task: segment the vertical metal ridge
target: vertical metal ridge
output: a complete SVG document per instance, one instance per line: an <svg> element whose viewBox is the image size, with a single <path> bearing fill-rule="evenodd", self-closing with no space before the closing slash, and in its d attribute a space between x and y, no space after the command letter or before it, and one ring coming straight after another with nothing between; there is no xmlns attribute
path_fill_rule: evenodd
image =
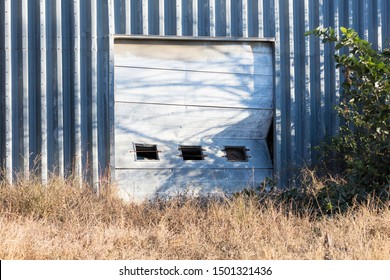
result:
<svg viewBox="0 0 390 280"><path fill-rule="evenodd" d="M55 24L56 24L55 17L55 1L46 1L45 4L45 52L45 71L46 83L45 81L46 93L46 142L47 172L48 176L53 173L58 174L58 165L57 142L53 133L57 130L57 125L56 121L57 117L57 105L55 101L57 97L56 84L56 76L57 66L55 62L56 58L55 43L55 33L56 29Z"/></svg>
<svg viewBox="0 0 390 280"><path fill-rule="evenodd" d="M293 43L294 54L293 59L294 74L295 100L294 116L291 117L295 124L295 142L294 157L298 167L304 166L305 155L304 152L305 148L306 128L305 129L306 118L305 95L305 39L303 34L305 33L305 11L304 0L299 0L293 2L293 16L294 14L293 34L294 38Z"/></svg>
<svg viewBox="0 0 390 280"><path fill-rule="evenodd" d="M6 60L5 49L5 31L6 27L5 22L5 1L1 1L0 4L0 56L3 62L4 63L0 63L0 170L2 177L5 170L5 166L6 154L5 150L6 142L6 131L5 124L6 120L5 111L5 99L6 91L5 86L6 82L5 67Z"/></svg>
<svg viewBox="0 0 390 280"><path fill-rule="evenodd" d="M182 16L182 0L176 0L176 32L176 36L182 36L182 27L183 23Z"/></svg>
<svg viewBox="0 0 390 280"><path fill-rule="evenodd" d="M242 0L242 9L241 7L242 13L242 36L246 38L249 36L248 25L248 0Z"/></svg>
<svg viewBox="0 0 390 280"><path fill-rule="evenodd" d="M258 30L258 36L259 38L263 38L265 37L264 32L264 2L263 2L264 0L258 0L258 12L257 10L258 24L257 28ZM265 0L266 1L268 0Z"/></svg>
<svg viewBox="0 0 390 280"><path fill-rule="evenodd" d="M63 129L64 125L63 113L64 115L63 86L63 66L62 59L63 47L62 43L64 39L62 32L62 0L56 0L55 4L56 8L56 44L57 52L56 56L57 74L57 130L56 135L57 141L58 169L58 175L63 178L65 173L64 162L64 133Z"/></svg>
<svg viewBox="0 0 390 280"><path fill-rule="evenodd" d="M382 0L381 16L382 18L382 48L390 48L390 2L385 0Z"/></svg>
<svg viewBox="0 0 390 280"><path fill-rule="evenodd" d="M267 37L275 37L276 19L276 13L275 2L278 0L268 0L270 1L265 1L263 2L263 6L264 12L263 12L264 32L264 36Z"/></svg>
<svg viewBox="0 0 390 280"><path fill-rule="evenodd" d="M368 13L368 5L367 1L369 0L359 0L361 5L359 8L359 11L361 19L360 26L361 36L364 40L368 40L368 29L367 31L368 21L367 17Z"/></svg>
<svg viewBox="0 0 390 280"><path fill-rule="evenodd" d="M25 161L24 154L24 114L24 100L23 61L23 13L22 8L23 10L22 0L12 2L12 18L13 22L12 26L12 35L11 35L13 47L12 46L13 65L12 69L14 78L13 81L13 131L14 129L13 140L14 144L13 153L14 169L18 174L23 175L24 171L23 170Z"/></svg>
<svg viewBox="0 0 390 280"><path fill-rule="evenodd" d="M352 14L352 28L356 31L357 31L360 37L363 38L364 38L364 26L363 7L364 7L363 2L362 0L353 0L352 3L352 10L351 8Z"/></svg>
<svg viewBox="0 0 390 280"><path fill-rule="evenodd" d="M226 0L226 35L227 37L231 37L232 36L231 23L231 1L233 0Z"/></svg>
<svg viewBox="0 0 390 280"><path fill-rule="evenodd" d="M159 35L159 0L149 0L148 5L148 34L153 35Z"/></svg>
<svg viewBox="0 0 390 280"><path fill-rule="evenodd" d="M123 6L122 8L123 1L119 0L120 1L115 1L114 5L115 13L115 31L120 34L124 32L123 28L123 23L125 22L123 19Z"/></svg>
<svg viewBox="0 0 390 280"><path fill-rule="evenodd" d="M312 150L311 141L311 135L310 131L311 127L311 95L312 95L310 83L311 83L310 77L311 61L311 49L312 45L311 40L312 40L311 35L310 37L306 37L305 42L305 50L304 54L305 58L305 94L302 102L305 102L302 105L305 112L303 129L305 130L305 136L303 140L304 142L304 154L305 164L311 165L311 148ZM304 15L305 29L306 31L311 30L310 15L310 0L304 0Z"/></svg>
<svg viewBox="0 0 390 280"><path fill-rule="evenodd" d="M325 135L325 98L326 100L325 93L325 77L324 66L325 62L324 57L324 49L326 44L319 43L319 52L317 55L319 58L319 63L318 67L319 75L319 91L317 95L316 101L317 109L317 133L315 141L317 147L321 142L321 138L322 140ZM324 4L324 0L319 0L318 10L319 26L324 26L324 11L325 9ZM314 151L315 158L318 158L318 152Z"/></svg>
<svg viewBox="0 0 390 280"><path fill-rule="evenodd" d="M6 163L5 161L6 175L9 183L13 183L13 131L12 126L13 128L12 118L13 114L12 107L12 78L13 80L12 71L12 53L11 31L12 27L11 6L11 0L5 0L5 8L4 6L5 14L4 18L5 26L5 36L4 40L5 46L5 118L6 126L5 124L6 134L6 145L5 149L6 155Z"/></svg>
<svg viewBox="0 0 390 280"><path fill-rule="evenodd" d="M339 28L342 27L348 28L349 26L349 5L348 1L340 1L338 2L339 20ZM343 81L343 75L340 70L339 76L341 84ZM341 55L346 53L346 50L344 48L339 51ZM339 35L342 35L339 33L341 33L339 29L338 28Z"/></svg>
<svg viewBox="0 0 390 280"><path fill-rule="evenodd" d="M334 69L334 73L335 77L334 76L335 82L334 89L335 89L333 102L334 100L334 105L332 106L332 110L339 100L340 96L341 81L340 80L341 73L340 68ZM340 24L340 14L339 1L335 0L333 0L334 2L334 11L333 9L334 16L334 20L333 18L334 25L336 32L341 29L340 28L339 22ZM332 122L334 126L332 135L336 135L338 130L339 130L339 119L337 114L334 110ZM339 51L334 50L334 54L339 54Z"/></svg>
<svg viewBox="0 0 390 280"><path fill-rule="evenodd" d="M115 14L115 32L119 34L127 33L126 32L127 28L126 24L127 19L127 14L126 8L127 8L126 4L127 0L117 0L114 2ZM86 0L82 0L80 3L81 5L85 4ZM97 1L95 0L91 0L88 2L93 3L90 1Z"/></svg>
<svg viewBox="0 0 390 280"><path fill-rule="evenodd" d="M384 0L378 0L378 6L382 7L377 10L378 24L378 49L382 49L383 43L383 9L383 5L382 1Z"/></svg>
<svg viewBox="0 0 390 280"><path fill-rule="evenodd" d="M198 36L198 0L192 0L192 9L193 27L193 36Z"/></svg>
<svg viewBox="0 0 390 280"><path fill-rule="evenodd" d="M192 6L192 0L181 0L181 8L182 28L182 35L187 36L192 36L193 29Z"/></svg>
<svg viewBox="0 0 390 280"><path fill-rule="evenodd" d="M335 100L336 90L335 86L336 82L335 64L334 59L335 51L333 46L326 44L324 47L324 73L326 78L324 80L325 87L324 91L325 95L325 115L324 119L325 131L325 136L333 136L335 132L334 128L336 120L335 119L335 114L333 108L335 104ZM324 5L324 26L330 26L334 28L335 26L334 4L334 0L325 0Z"/></svg>
<svg viewBox="0 0 390 280"><path fill-rule="evenodd" d="M348 13L347 19L348 21L348 27L353 27L353 2L357 0L347 0L344 2L346 2L349 8Z"/></svg>
<svg viewBox="0 0 390 280"><path fill-rule="evenodd" d="M284 167L281 172L285 174L286 178L290 178L291 170L291 157L289 156L291 152L291 119L290 98L291 94L290 83L290 77L291 73L290 68L290 56L289 11L289 4L288 0L279 0L279 9L277 14L279 17L278 33L280 53L280 85L279 90L280 94L279 105L276 100L276 107L279 107L279 116L275 116L280 126L282 143L280 148L281 158L281 162Z"/></svg>
<svg viewBox="0 0 390 280"><path fill-rule="evenodd" d="M233 0L230 2L231 6L231 22L230 20L231 26L231 36L234 37L243 37L243 11L242 7L243 1L247 1L245 0Z"/></svg>
<svg viewBox="0 0 390 280"><path fill-rule="evenodd" d="M104 56L107 52L105 46L108 42L106 34L107 34L106 29L108 28L108 24L107 20L108 16L107 6L103 6L103 2L107 4L106 0L98 0L95 6L96 10L97 34L96 49L97 53L96 78L97 94L96 92L97 104L96 104L98 110L96 122L97 128L97 138L95 142L98 146L98 158L95 159L98 165L98 173L99 179L104 176L104 173L108 168L110 152L109 145L111 144L107 140L110 136L109 126L108 103L104 101L110 99L108 98L109 92L108 83L104 82L108 80L108 66ZM131 28L129 21L125 25ZM131 9L128 5L126 9ZM94 178L96 178L96 174L94 174Z"/></svg>
<svg viewBox="0 0 390 280"><path fill-rule="evenodd" d="M274 166L278 173L276 173L278 180L279 184L282 185L286 179L285 172L282 168L283 168L282 161L282 136L281 113L281 87L282 83L281 72L281 50L280 25L279 21L280 17L275 17L275 57L274 66L275 76L274 80L275 84L274 107L274 119L275 135L274 144L275 142ZM275 0L275 14L279 14L279 0Z"/></svg>
<svg viewBox="0 0 390 280"><path fill-rule="evenodd" d="M109 0L108 5L108 26L109 24L108 33L109 37L108 39L109 43L108 44L109 46L108 51L109 55L108 60L109 73L108 93L109 91L108 98L108 107L109 127L110 131L109 132L110 137L109 140L110 144L109 145L110 149L109 162L111 178L113 180L115 180L115 150L114 152L115 147L114 142L115 144L114 117L114 73L113 58L114 60L113 53L113 41L114 27L113 22L114 18L113 9L113 0Z"/></svg>
<svg viewBox="0 0 390 280"><path fill-rule="evenodd" d="M80 187L82 184L82 153L81 124L81 77L80 73L81 67L81 53L80 55L81 48L80 19L80 4L79 0L73 0L73 34L74 46L73 44L74 52L74 70L73 74L74 86L73 90L74 114L74 136L73 134L74 142L74 175L79 178Z"/></svg>
<svg viewBox="0 0 390 280"><path fill-rule="evenodd" d="M368 11L369 5L368 0L362 0L362 6L363 4L362 11L362 16L363 20L362 27L363 37L361 37L365 40L368 40L369 35L367 34L369 33L368 26L368 21L369 21L368 17L369 13L369 9Z"/></svg>
<svg viewBox="0 0 390 280"><path fill-rule="evenodd" d="M149 33L149 13L148 15L149 7L149 0L142 0L142 25L143 35L148 35Z"/></svg>
<svg viewBox="0 0 390 280"><path fill-rule="evenodd" d="M40 0L40 50L41 63L40 64L40 83L41 119L41 152L40 156L41 164L41 178L44 185L48 179L48 154L47 146L48 148L47 135L47 121L48 117L47 110L48 106L47 101L47 89L46 84L47 80L46 59L47 59L46 54L46 0Z"/></svg>
<svg viewBox="0 0 390 280"><path fill-rule="evenodd" d="M142 29L142 20L143 22L142 15L142 0L132 0L130 3L130 14L131 34L142 34L143 30ZM114 24L117 17L117 16L114 9L115 7L115 2L114 0L113 7L113 12L112 12L114 19L113 17Z"/></svg>
<svg viewBox="0 0 390 280"><path fill-rule="evenodd" d="M28 65L29 57L29 51L28 37L29 39L28 28L29 17L28 8L28 0L22 0L22 19L24 19L22 22L22 43L23 79L23 171L25 176L27 177L29 173L29 164L30 160L29 158L30 154L29 147L29 121L30 123L29 115L30 117L29 108L29 63Z"/></svg>
<svg viewBox="0 0 390 280"><path fill-rule="evenodd" d="M130 1L132 0L125 0L125 30L125 34L131 34L131 5ZM95 3L94 5L96 6Z"/></svg>
<svg viewBox="0 0 390 280"><path fill-rule="evenodd" d="M320 60L320 43L318 38L311 36L310 39L310 94L310 105L311 109L310 122L311 123L310 130L310 135L311 147L317 146L319 142L318 140L321 132L321 85ZM319 3L311 1L309 3L310 16L309 21L310 27L310 31L317 27L320 23L319 18ZM316 162L317 156L316 152L312 150L311 152L311 159L313 163Z"/></svg>
<svg viewBox="0 0 390 280"><path fill-rule="evenodd" d="M176 35L177 30L176 29L177 18L176 13L176 1L174 0L165 0L164 11L164 25L165 31L164 31L166 35Z"/></svg>
<svg viewBox="0 0 390 280"><path fill-rule="evenodd" d="M198 35L201 36L210 36L210 10L209 1L207 0L198 0Z"/></svg>
<svg viewBox="0 0 390 280"><path fill-rule="evenodd" d="M111 164L115 164L111 159L113 148L112 144L114 140L111 133L113 133L112 124L113 117L112 115L114 108L111 109L112 101L111 96L114 85L110 83L113 77L113 68L110 67L113 56L112 55L112 42L112 18L113 16L110 1L100 0L102 3L101 16L104 20L101 26L101 44L102 50L100 67L102 75L102 83L100 83L101 89L99 96L101 96L101 102L104 114L100 120L104 123L103 128L99 131L99 135L101 135L102 143L102 147L104 147L104 156L101 161L105 164L100 167L108 177L113 176L115 179L115 174L111 172Z"/></svg>
<svg viewBox="0 0 390 280"><path fill-rule="evenodd" d="M373 49L378 49L378 1L376 0L370 0L372 1L368 1L368 9L367 7L368 15L368 28L367 26L368 32L368 39L373 45Z"/></svg>
<svg viewBox="0 0 390 280"><path fill-rule="evenodd" d="M210 31L209 29L210 37L215 37L216 35L216 4L215 0L209 0L209 11L210 9L209 15L210 27L209 25Z"/></svg>
<svg viewBox="0 0 390 280"><path fill-rule="evenodd" d="M339 26L348 28L350 26L349 23L349 5L348 1L339 1Z"/></svg>
<svg viewBox="0 0 390 280"><path fill-rule="evenodd" d="M258 0L247 0L247 23L248 37L258 37L260 27L258 22L259 18L258 14L259 12L258 6L259 2Z"/></svg>
<svg viewBox="0 0 390 280"><path fill-rule="evenodd" d="M23 83L22 78L22 74L20 70L22 67L20 59L22 57L20 44L21 42L21 32L20 27L21 17L19 7L19 3L15 1L12 1L11 6L11 34L10 32L11 45L10 52L12 64L10 69L12 78L11 81L12 85L12 89L11 93L12 97L11 108L12 106L12 112L11 116L12 120L12 124L11 129L13 130L12 137L12 157L13 169L15 173L19 173L21 170L21 161L22 151L20 145L20 139L23 133L23 125L21 115L23 113L22 102L21 102L23 98L20 86Z"/></svg>
<svg viewBox="0 0 390 280"><path fill-rule="evenodd" d="M91 108L91 122L92 136L91 140L92 150L92 156L91 160L92 168L92 184L96 192L99 193L100 190L99 185L99 171L98 164L99 160L98 127L98 83L97 81L98 73L97 69L98 65L98 54L97 47L98 49L97 30L97 12L96 1L92 0L91 3Z"/></svg>
<svg viewBox="0 0 390 280"><path fill-rule="evenodd" d="M39 1L28 1L29 23L28 30L29 50L29 60L28 64L29 78L29 139L30 163L29 161L30 171L37 175L40 171L40 166L39 157L41 148L40 141L40 124L41 126L40 117L40 68L40 47L39 49L40 41L39 31L40 25L40 16Z"/></svg>
<svg viewBox="0 0 390 280"><path fill-rule="evenodd" d="M159 2L159 35L161 36L165 35L165 27L164 23L165 19L164 8L164 4L165 0L158 0Z"/></svg>
<svg viewBox="0 0 390 280"><path fill-rule="evenodd" d="M287 37L285 43L289 44L288 63L289 78L286 82L288 89L289 94L287 96L285 106L285 110L289 112L286 113L286 125L289 126L289 131L291 147L286 151L288 157L291 164L294 168L298 166L298 158L294 155L296 155L297 144L296 137L297 139L296 127L298 126L298 122L296 108L297 108L296 101L296 93L298 89L296 86L295 81L297 79L296 70L296 64L295 60L296 52L294 46L294 40L304 35L300 34L294 34L296 23L294 20L294 4L291 0L286 3L287 9L287 28L288 32L286 32ZM291 170L292 173L294 170Z"/></svg>
<svg viewBox="0 0 390 280"><path fill-rule="evenodd" d="M92 177L92 167L93 165L91 161L92 155L92 147L91 142L92 131L91 112L92 108L91 99L92 92L91 85L91 52L92 54L91 45L91 1L79 1L79 32L80 37L79 44L79 66L78 70L79 74L79 88L80 92L79 99L79 111L80 117L79 121L80 129L81 172L82 177L86 182L91 183Z"/></svg>
<svg viewBox="0 0 390 280"><path fill-rule="evenodd" d="M338 2L339 14L339 28L338 32L339 32L340 37L341 35L340 27L350 28L350 5L349 1L340 1ZM340 84L341 86L344 81L344 75L342 71L339 71L339 77ZM348 53L346 49L347 48L343 48L339 50L339 54L346 54ZM343 120L342 119L338 119L338 126L342 125L343 124ZM342 98L342 93L340 93L340 97L338 98Z"/></svg>
<svg viewBox="0 0 390 280"><path fill-rule="evenodd" d="M338 116L335 107L338 101L339 93L339 85L340 87L339 78L339 70L336 66L335 57L336 51L333 47L330 51L330 65L332 75L331 79L332 79L333 84L330 85L331 90L330 107L330 132L329 130L331 136L335 136L339 128L338 123ZM330 11L332 14L331 23L333 27L337 30L338 26L337 1L333 0L330 0L332 4Z"/></svg>
<svg viewBox="0 0 390 280"><path fill-rule="evenodd" d="M73 97L73 74L72 70L74 62L73 54L74 50L73 42L73 33L74 27L73 22L74 15L72 11L73 10L72 6L66 1L61 1L61 6L62 36L64 39L62 42L62 85L63 95L62 93L63 101L63 145L64 175L65 177L70 176L74 166L73 157L74 159L73 111L72 103Z"/></svg>

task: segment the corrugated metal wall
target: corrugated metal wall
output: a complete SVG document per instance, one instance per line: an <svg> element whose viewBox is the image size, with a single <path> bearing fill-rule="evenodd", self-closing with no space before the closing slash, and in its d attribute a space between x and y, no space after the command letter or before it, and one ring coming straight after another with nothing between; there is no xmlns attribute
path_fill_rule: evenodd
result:
<svg viewBox="0 0 390 280"><path fill-rule="evenodd" d="M82 175L95 184L109 165L112 122L109 115L113 108L110 79L112 68L110 64L110 34L124 34L249 37L275 37L275 70L276 75L275 108L275 167L284 181L290 177L295 168L314 161L317 155L310 148L317 145L323 137L337 131L337 120L332 108L337 101L340 73L334 70L333 51L331 47L321 45L316 37L304 37L304 32L319 25L330 26L349 26L359 31L362 37L371 41L375 47L383 48L390 37L390 1L385 0L148 0L0 0L0 159L1 167L8 170L26 172L33 169L46 180L51 172L61 175L71 174Z"/></svg>
<svg viewBox="0 0 390 280"><path fill-rule="evenodd" d="M43 177L46 181L50 173L67 175L74 171L76 175L83 175L90 180L97 181L100 169L102 175L109 158L109 129L108 104L109 82L109 2L104 0L89 1L34 0L2 0L0 6L0 41L1 63L0 77L1 91L0 151L1 167L14 172L27 172L32 169Z"/></svg>

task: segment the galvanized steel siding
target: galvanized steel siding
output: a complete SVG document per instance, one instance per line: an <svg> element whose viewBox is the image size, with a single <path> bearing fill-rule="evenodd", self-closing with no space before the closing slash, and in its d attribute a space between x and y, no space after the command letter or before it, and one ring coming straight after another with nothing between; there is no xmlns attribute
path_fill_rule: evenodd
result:
<svg viewBox="0 0 390 280"><path fill-rule="evenodd" d="M276 37L275 60L276 79L275 104L275 138L275 166L284 181L291 177L295 168L316 160L316 154L310 149L319 143L323 137L337 131L337 120L332 108L337 101L338 89L342 75L334 70L333 51L331 47L320 44L317 38L303 36L304 31L320 25L349 26L359 31L362 37L371 41L375 47L384 48L390 37L390 1L385 0L152 0L73 0L1 0L0 7L0 163L3 169L26 172L34 168L45 181L51 172L61 175L74 171L76 175L84 175L91 182L96 183L108 164L110 156L110 139L113 104L109 95L114 70L110 65L110 34L130 34L247 37Z"/></svg>
<svg viewBox="0 0 390 280"><path fill-rule="evenodd" d="M50 174L69 175L73 171L77 175L82 175L91 182L97 182L99 174L103 174L108 162L109 150L108 94L109 90L109 36L108 13L109 3L103 0L91 1L11 0L5 0L0 3L1 27L0 40L1 68L0 72L1 98L0 145L1 167L14 172L32 170L41 175L44 182Z"/></svg>

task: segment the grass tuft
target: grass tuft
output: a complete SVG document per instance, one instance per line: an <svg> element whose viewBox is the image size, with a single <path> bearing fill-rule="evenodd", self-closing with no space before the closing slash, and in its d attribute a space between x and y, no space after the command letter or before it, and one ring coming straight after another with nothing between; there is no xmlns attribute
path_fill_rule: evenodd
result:
<svg viewBox="0 0 390 280"><path fill-rule="evenodd" d="M138 204L126 203L115 196L115 187L108 185L104 187L99 197L87 186L80 187L76 181L62 179L54 177L44 186L35 178L27 180L19 179L12 187L4 181L0 181L0 259L390 259L390 212L389 207L378 206L374 199L364 204L357 204L348 211L330 216L317 216L309 206L304 210L296 211L289 202L277 203L272 199L240 195L227 199L199 198L185 198L181 197Z"/></svg>

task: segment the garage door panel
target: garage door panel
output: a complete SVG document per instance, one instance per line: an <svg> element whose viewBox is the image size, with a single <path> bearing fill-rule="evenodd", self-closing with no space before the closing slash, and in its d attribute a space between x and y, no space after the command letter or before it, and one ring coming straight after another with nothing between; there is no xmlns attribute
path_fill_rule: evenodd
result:
<svg viewBox="0 0 390 280"><path fill-rule="evenodd" d="M245 119L251 116L255 118L266 118L270 115L272 115L272 109L233 108L194 106L187 106L175 105L134 103L116 102L115 107L117 119L121 117L128 117L134 115L143 115L147 116L151 115L162 116L171 116L183 118L184 117L190 118L213 119L224 121L228 121L234 119ZM263 120L259 119L256 121L260 122Z"/></svg>
<svg viewBox="0 0 390 280"><path fill-rule="evenodd" d="M157 194L177 193L189 190L210 193L222 190L227 191L238 191L247 186L257 186L267 177L272 175L272 162L266 141L273 115L273 51L270 44L257 42L229 42L200 40L176 40L145 39L141 40L115 40L114 49L115 101L114 130L115 148L115 175L123 195L133 199L149 198ZM199 146L202 150L202 160L184 160L180 146ZM151 147L146 157L134 148L137 143L138 148Z"/></svg>
<svg viewBox="0 0 390 280"><path fill-rule="evenodd" d="M195 107L196 110L191 111L190 108L184 106L168 105L144 104L122 103L129 111L117 115L116 122L120 125L132 125L136 124L145 125L151 124L154 126L176 126L192 128L226 128L235 125L239 125L243 128L250 129L257 129L261 127L261 123L272 117L272 111L259 109L224 109L215 110L201 107ZM163 110L170 106L183 107L182 110L168 110ZM262 120L258 118L262 116ZM119 105L115 108L118 109Z"/></svg>
<svg viewBox="0 0 390 280"><path fill-rule="evenodd" d="M177 126L170 126L166 125L162 126L155 125L149 124L151 125L129 125L125 127L123 126L117 126L117 134L126 134L132 132L137 135L156 135L156 137L161 138L167 139L180 138L186 139L208 137L215 135L216 138L225 138L248 139L264 139L267 135L265 131L269 128L269 124L264 124L263 131L259 131L255 129L241 128L232 128L224 129L216 127L212 128L207 127L202 129L203 128L189 128Z"/></svg>
<svg viewBox="0 0 390 280"><path fill-rule="evenodd" d="M121 89L134 86L157 85L182 82L187 82L192 84L205 85L211 85L240 86L247 86L251 84L255 85L272 87L273 84L272 75L257 75L245 73L245 74L220 73L179 70L163 69L152 69L144 68L141 72L139 68L127 67L115 67L116 85L117 89Z"/></svg>
<svg viewBox="0 0 390 280"><path fill-rule="evenodd" d="M238 192L245 188L256 188L264 181L266 177L272 177L272 169L255 169L251 170L245 169L232 170L216 169L203 170L185 169L176 170L166 169L158 169L156 170L150 169L148 170L117 170L116 175L119 186L120 194L130 200L138 201L142 201L146 199L152 199L158 196L172 196L182 194L192 195L209 194L220 195Z"/></svg>
<svg viewBox="0 0 390 280"><path fill-rule="evenodd" d="M129 133L132 131L142 134L147 133L153 134L164 139L167 137L209 137L211 136L227 138L236 138L261 139L266 137L272 117L272 110L249 109L213 108L164 105L148 104L116 103L116 113L115 124L117 133Z"/></svg>
<svg viewBox="0 0 390 280"><path fill-rule="evenodd" d="M188 131L188 136L196 135L196 131L204 131L204 135L208 134L212 135L223 132L225 130L230 130L228 131L237 130L249 133L253 130L258 130L262 128L262 123L252 117L242 121L238 125L236 120L228 120L226 123L222 124L220 120L205 119L204 123L201 118L186 118L181 120L176 117L166 117L159 119L154 116L139 116L137 115L132 118L132 122L128 124L124 124L123 122L117 126L119 131L123 129L126 132L131 130L158 133L161 131L173 129L174 130L178 129ZM157 130L158 126L162 129ZM147 123L148 119L151 123Z"/></svg>
<svg viewBox="0 0 390 280"><path fill-rule="evenodd" d="M168 70L191 71L195 71L212 72L223 73L246 74L261 74L254 72L253 59L248 59L245 65L245 61L233 61L227 62L222 60L220 61L215 60L210 62L204 61L179 61L175 60L169 61L163 59L153 58L140 58L134 55L130 55L126 57L122 57L118 58L120 62L115 67L128 67L142 69L155 69Z"/></svg>
<svg viewBox="0 0 390 280"><path fill-rule="evenodd" d="M248 108L271 109L273 104L272 93L272 88L264 87L255 89L251 92L235 88L224 88L206 87L198 88L194 86L187 86L176 85L178 86L162 87L149 87L148 92L145 92L145 87L135 88L137 87L124 91L118 89L116 100L118 102L126 102L177 105L226 107L239 108ZM175 99L171 97L175 95Z"/></svg>
<svg viewBox="0 0 390 280"><path fill-rule="evenodd" d="M251 45L253 54L254 53L261 54L265 54L272 55L273 53L273 51L269 44L262 44L256 43Z"/></svg>
<svg viewBox="0 0 390 280"><path fill-rule="evenodd" d="M139 74L139 69L135 68L125 68L119 67L115 69L117 77L121 79L116 82L116 90L126 90L134 88L142 88L149 89L150 87L163 89L167 87L177 86L178 85L196 88L207 87L233 89L237 88L239 89L253 91L255 86L262 86L255 84L263 81L260 79L264 77L266 86L270 87L272 79L272 76L260 76L237 74L223 74L211 72L207 73L201 72L182 71L170 70L162 70L150 69L143 71Z"/></svg>
<svg viewBox="0 0 390 280"><path fill-rule="evenodd" d="M116 135L116 142L118 146L115 152L116 168L122 169L127 168L139 169L152 168L223 168L231 169L242 168L272 168L272 164L265 140L222 139L190 139L174 138L169 141L161 141L160 139L150 138L146 136L141 136L134 134L128 135ZM137 160L134 144L141 144L156 145L158 152L158 160ZM179 147L181 145L194 146L201 146L206 157L202 160L196 161L183 161ZM225 146L244 147L248 150L244 151L248 157L246 161L238 162L228 160L224 151Z"/></svg>
<svg viewBox="0 0 390 280"><path fill-rule="evenodd" d="M194 41L181 42L177 41L173 42L155 40L152 44L145 42L131 42L117 41L117 45L115 47L115 59L118 63L120 61L116 58L126 58L134 55L140 59L158 59L171 61L188 62L201 62L222 61L227 63L230 62L245 61L253 58L254 54L263 54L260 56L271 56L272 50L269 44L258 44L255 47L246 43L238 43L234 44L230 43L206 42L198 42Z"/></svg>
<svg viewBox="0 0 390 280"><path fill-rule="evenodd" d="M220 89L210 88L210 90L191 87L179 86L168 88L157 87L147 92L144 91L144 88L136 88L126 91L117 90L116 102L133 103L141 103L191 106L226 107L236 108L271 109L273 104L272 92L272 88L265 87L261 88L256 88L253 93L228 89ZM174 94L175 98L171 98Z"/></svg>
<svg viewBox="0 0 390 280"><path fill-rule="evenodd" d="M211 45L200 46L192 45L174 45L154 47L152 52L149 45L141 44L128 45L128 50L117 50L115 54L116 66L123 67L130 67L151 69L162 69L211 72L245 74L253 74L272 75L273 70L271 53L253 53L251 47L243 45L229 46L227 50L225 46ZM262 67L255 67L260 64Z"/></svg>
<svg viewBox="0 0 390 280"><path fill-rule="evenodd" d="M144 59L140 60L138 57L134 56L135 57L118 58L122 61L115 66L120 67L125 67L143 69L177 70L186 71L193 71L209 73L215 72L216 73L246 74L265 75L272 75L273 70L272 65L264 65L264 67L253 67L254 60L248 60L247 64L245 64L241 61L233 61L229 63L225 63L224 61L216 61L208 62L207 65L203 62L188 62L180 61L167 62L166 60L154 59Z"/></svg>
<svg viewBox="0 0 390 280"><path fill-rule="evenodd" d="M219 53L235 53L239 51L243 53L247 52L248 54L255 53L272 54L272 44L268 42L235 41L231 40L227 41L217 41L201 40L205 38L197 38L193 40L182 40L179 38L171 40L173 38L158 38L148 39L150 38L138 39L119 38L115 40L116 46L115 45L116 54L135 53L139 53L140 55L153 56L159 56L164 55L167 57L174 57L181 60L197 58L197 54L201 53L203 55L208 54L211 58ZM178 49L187 47L191 48L195 51L193 52L177 54Z"/></svg>

